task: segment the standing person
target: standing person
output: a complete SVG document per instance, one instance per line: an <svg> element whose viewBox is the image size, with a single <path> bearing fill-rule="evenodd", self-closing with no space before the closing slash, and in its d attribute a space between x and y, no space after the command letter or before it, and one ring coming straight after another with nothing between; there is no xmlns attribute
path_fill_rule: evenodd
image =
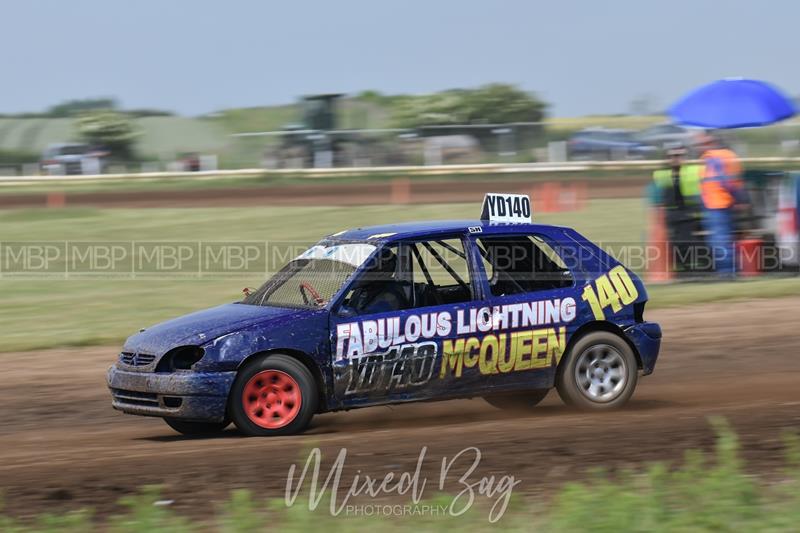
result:
<svg viewBox="0 0 800 533"><path fill-rule="evenodd" d="M701 140L702 154L704 165L701 187L702 200L705 208L704 219L709 236L708 242L711 246L711 252L715 270L719 276L726 278L735 277L735 271L733 237L733 208L738 203L746 203L741 164L738 157L732 149L724 147L716 138L706 134Z"/></svg>
<svg viewBox="0 0 800 533"><path fill-rule="evenodd" d="M670 257L678 272L687 273L694 269L694 241L700 225L700 182L704 166L696 164L689 164L685 162L686 150L682 145L676 144L667 149L668 164L667 168L656 170L653 174L654 182L658 190L659 203L664 207L668 238L670 243Z"/></svg>

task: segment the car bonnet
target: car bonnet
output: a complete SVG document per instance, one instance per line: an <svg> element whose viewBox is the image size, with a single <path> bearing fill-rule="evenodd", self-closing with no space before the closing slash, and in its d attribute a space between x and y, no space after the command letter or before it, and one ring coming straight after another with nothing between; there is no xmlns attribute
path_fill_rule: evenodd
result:
<svg viewBox="0 0 800 533"><path fill-rule="evenodd" d="M202 345L218 337L259 322L264 322L290 314L297 313L298 309L267 306L248 305L231 303L203 310L165 321L144 329L128 338L122 350L128 351L153 354L158 356L175 347L186 345Z"/></svg>

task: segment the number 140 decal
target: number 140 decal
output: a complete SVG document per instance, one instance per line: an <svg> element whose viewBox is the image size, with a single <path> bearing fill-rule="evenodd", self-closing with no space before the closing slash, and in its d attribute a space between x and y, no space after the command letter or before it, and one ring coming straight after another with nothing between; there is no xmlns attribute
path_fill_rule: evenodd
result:
<svg viewBox="0 0 800 533"><path fill-rule="evenodd" d="M596 319L605 320L605 309L610 307L613 314L620 311L623 306L633 303L639 295L637 289L630 276L623 266L617 266L585 287L581 298L589 304Z"/></svg>

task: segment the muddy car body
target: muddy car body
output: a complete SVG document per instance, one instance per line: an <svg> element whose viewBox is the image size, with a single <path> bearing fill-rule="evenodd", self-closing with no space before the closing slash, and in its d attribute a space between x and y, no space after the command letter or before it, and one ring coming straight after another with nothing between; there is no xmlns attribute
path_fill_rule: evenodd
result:
<svg viewBox="0 0 800 533"><path fill-rule="evenodd" d="M425 222L359 228L330 235L291 262L264 285L239 302L222 305L149 327L130 337L107 375L114 408L127 413L161 417L183 434L219 431L232 421L247 435L278 435L301 431L316 413L411 401L480 397L501 408L531 407L554 386L565 401L587 409L617 408L630 398L639 376L653 372L660 345L661 327L643 319L647 293L639 277L572 229L539 224L478 220Z"/></svg>

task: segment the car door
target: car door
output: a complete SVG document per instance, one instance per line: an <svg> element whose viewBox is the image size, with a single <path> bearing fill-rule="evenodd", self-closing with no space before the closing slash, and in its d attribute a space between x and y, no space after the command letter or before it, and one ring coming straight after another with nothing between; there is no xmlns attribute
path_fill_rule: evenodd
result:
<svg viewBox="0 0 800 533"><path fill-rule="evenodd" d="M480 260L486 305L491 311L491 330L481 339L480 362L486 359L482 354L490 349L483 345L497 346L492 360L476 367L485 379L483 386L492 391L546 388L553 386L557 366L565 350L568 340L579 324L577 318L579 297L577 293L574 271L570 269L558 253L552 237L542 233L514 233L505 234L473 235L471 239Z"/></svg>
<svg viewBox="0 0 800 533"><path fill-rule="evenodd" d="M448 235L431 238L413 239L384 246L376 253L376 257L343 294L342 301L331 310L331 350L334 372L334 395L343 407L406 401L458 395L458 389L449 389L441 381L443 354L459 341L456 319L459 312L469 307L475 295L474 278L463 235Z"/></svg>

